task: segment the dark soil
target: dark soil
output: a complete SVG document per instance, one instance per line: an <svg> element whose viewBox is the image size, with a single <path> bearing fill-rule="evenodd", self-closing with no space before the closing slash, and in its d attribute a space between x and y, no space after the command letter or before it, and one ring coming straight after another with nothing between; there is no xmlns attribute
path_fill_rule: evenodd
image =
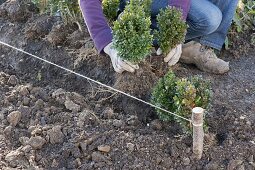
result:
<svg viewBox="0 0 255 170"><path fill-rule="evenodd" d="M27 39L33 39L31 40L45 38L45 35L49 34L53 26L54 21L53 20L54 18L50 16L46 15L44 15L39 17L36 15L35 14L28 22L28 23L25 28L25 34Z"/></svg>
<svg viewBox="0 0 255 170"><path fill-rule="evenodd" d="M240 49L231 49L231 53L227 51L222 52L221 57L230 62L231 68L229 73L222 75L215 75L202 72L190 65L178 64L172 69L180 77L186 77L196 75L201 75L212 82L214 97L206 117L209 127L209 131L205 136L205 146L202 160L195 160L192 151L192 137L183 134L179 126L173 122L162 122L158 120L154 109L146 105L59 69L4 46L0 44L0 153L0 169L129 169L230 169L228 170L243 169L251 170L255 169L255 81L255 53L254 48L246 48L245 53L237 58L230 54ZM76 26L64 27L58 17L41 16L30 12L25 20L16 19L0 16L0 40L106 84L134 95L149 102L152 88L160 77L168 70L161 57L152 56L140 65L140 69L134 74L129 73L119 74L115 73L107 56L99 55L95 49L87 30L80 31ZM58 29L64 30L64 34L58 42L51 41L48 37L59 33ZM34 36L27 36L29 32ZM9 16L8 9L6 15Z"/></svg>

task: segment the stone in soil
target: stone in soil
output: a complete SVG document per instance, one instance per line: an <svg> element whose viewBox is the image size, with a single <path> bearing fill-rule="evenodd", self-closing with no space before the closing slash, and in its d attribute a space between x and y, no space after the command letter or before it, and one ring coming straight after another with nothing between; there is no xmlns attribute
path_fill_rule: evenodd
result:
<svg viewBox="0 0 255 170"><path fill-rule="evenodd" d="M131 143L127 143L127 149L131 152L133 152L135 148L135 145Z"/></svg>
<svg viewBox="0 0 255 170"><path fill-rule="evenodd" d="M46 142L46 140L40 136L34 136L36 137L31 137L27 143L31 146L32 146L33 149L41 149Z"/></svg>
<svg viewBox="0 0 255 170"><path fill-rule="evenodd" d="M23 103L24 106L28 106L30 102L30 98L26 97L24 97L23 102Z"/></svg>
<svg viewBox="0 0 255 170"><path fill-rule="evenodd" d="M29 93L28 88L27 87L22 85L23 86L19 86L17 89L17 92L18 90L20 94L24 96L28 95Z"/></svg>
<svg viewBox="0 0 255 170"><path fill-rule="evenodd" d="M110 152L111 147L108 145L102 145L98 146L98 149L99 151L107 153Z"/></svg>
<svg viewBox="0 0 255 170"><path fill-rule="evenodd" d="M15 127L17 125L21 119L21 112L17 111L15 111L11 112L7 117L7 120L10 124L11 125Z"/></svg>
<svg viewBox="0 0 255 170"><path fill-rule="evenodd" d="M52 144L63 143L64 137L64 135L61 130L61 126L58 125L58 126L53 127L52 129L48 130L47 134L49 135L51 145Z"/></svg>
<svg viewBox="0 0 255 170"><path fill-rule="evenodd" d="M190 164L190 159L186 157L184 157L183 160L183 164L186 166Z"/></svg>
<svg viewBox="0 0 255 170"><path fill-rule="evenodd" d="M14 85L13 86L17 85L18 81L17 77L15 75L11 75L9 78L7 83L10 85Z"/></svg>
<svg viewBox="0 0 255 170"><path fill-rule="evenodd" d="M4 133L6 136L10 136L12 132L12 126L8 126L4 129Z"/></svg>
<svg viewBox="0 0 255 170"><path fill-rule="evenodd" d="M65 102L65 105L66 109L67 109L73 112L79 112L81 109L80 105L75 104L74 102L69 99L68 98Z"/></svg>

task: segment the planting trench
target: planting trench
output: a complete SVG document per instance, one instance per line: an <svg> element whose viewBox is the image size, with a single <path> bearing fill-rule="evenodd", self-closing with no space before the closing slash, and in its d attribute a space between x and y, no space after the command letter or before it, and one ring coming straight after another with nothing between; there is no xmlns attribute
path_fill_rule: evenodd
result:
<svg viewBox="0 0 255 170"><path fill-rule="evenodd" d="M62 70L4 46L0 44L0 147L0 169L16 168L25 169L58 169L62 168L69 169L218 169L255 169L255 101L255 51L251 48L246 51L247 54L235 59L229 52L225 52L220 56L231 62L231 71L224 75L214 75L202 72L191 66L179 64L172 69L180 77L185 77L193 75L201 75L205 78L210 79L213 87L214 95L211 107L206 118L209 125L209 131L205 137L205 149L201 161L196 161L192 154L192 138L183 134L178 125L173 122L162 122L158 120L154 109L146 105L102 87ZM29 8L24 18L14 18L1 10L13 7L9 4L4 4L0 7L0 40L106 84L134 95L146 101L150 101L150 91L159 78L167 71L167 67L162 61L162 57L151 56L143 63L135 74L125 73L120 75L114 72L108 57L103 55L98 55L86 29L80 32L76 26L65 27L59 18L39 15L34 12L33 8ZM233 48L233 52L240 50Z"/></svg>

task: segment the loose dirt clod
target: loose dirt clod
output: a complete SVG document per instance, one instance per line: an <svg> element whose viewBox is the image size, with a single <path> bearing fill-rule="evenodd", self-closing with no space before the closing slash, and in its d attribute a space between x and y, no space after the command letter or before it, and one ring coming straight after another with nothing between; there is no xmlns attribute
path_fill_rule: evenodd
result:
<svg viewBox="0 0 255 170"><path fill-rule="evenodd" d="M27 145L27 144L29 140L29 138L27 137L23 137L25 136L21 137L20 136L19 140L22 145Z"/></svg>
<svg viewBox="0 0 255 170"><path fill-rule="evenodd" d="M34 136L36 137L31 137L27 143L31 146L32 146L33 149L41 149L46 142L46 140L40 136Z"/></svg>
<svg viewBox="0 0 255 170"><path fill-rule="evenodd" d="M80 105L76 104L68 98L65 102L65 107L69 110L75 112L79 112L81 108Z"/></svg>
<svg viewBox="0 0 255 170"><path fill-rule="evenodd" d="M17 90L18 92L19 90L19 93L23 96L25 96L29 94L28 88L25 86L22 85L18 87Z"/></svg>
<svg viewBox="0 0 255 170"><path fill-rule="evenodd" d="M56 24L58 25L54 25L51 31L46 37L46 38L52 45L56 46L61 45L65 43L67 37L67 33L64 24Z"/></svg>
<svg viewBox="0 0 255 170"><path fill-rule="evenodd" d="M5 127L4 131L3 131L5 135L6 136L10 136L12 132L12 126L8 126L6 127Z"/></svg>
<svg viewBox="0 0 255 170"><path fill-rule="evenodd" d="M13 126L15 127L17 125L21 118L21 112L17 111L14 111L10 113L7 117L8 122Z"/></svg>
<svg viewBox="0 0 255 170"><path fill-rule="evenodd" d="M17 85L18 81L17 77L15 75L11 75L9 78L7 83L14 86Z"/></svg>
<svg viewBox="0 0 255 170"><path fill-rule="evenodd" d="M29 10L29 6L28 5L25 1L19 0L11 0L6 2L1 5L1 8L5 9L8 17L9 18L13 21L26 21L29 17L31 14Z"/></svg>
<svg viewBox="0 0 255 170"><path fill-rule="evenodd" d="M5 156L5 159L9 164L12 168L14 168L18 165L22 165L23 164L28 165L28 161L23 157L23 153L17 150L13 151L12 151Z"/></svg>
<svg viewBox="0 0 255 170"><path fill-rule="evenodd" d="M151 122L151 127L156 130L161 130L162 128L162 124L160 120L156 119Z"/></svg>
<svg viewBox="0 0 255 170"><path fill-rule="evenodd" d="M56 126L52 128L53 129L48 130L47 134L49 135L51 145L52 144L63 143L64 137L64 135L61 130L61 126Z"/></svg>

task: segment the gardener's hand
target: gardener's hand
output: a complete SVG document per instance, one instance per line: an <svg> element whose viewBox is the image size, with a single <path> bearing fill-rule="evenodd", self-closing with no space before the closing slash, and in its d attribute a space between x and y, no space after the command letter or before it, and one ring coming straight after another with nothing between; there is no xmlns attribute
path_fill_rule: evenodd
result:
<svg viewBox="0 0 255 170"><path fill-rule="evenodd" d="M182 44L180 44L175 47L177 48L172 49L164 59L165 62L168 62L168 65L171 66L175 65L179 60L181 56L182 52ZM161 55L162 54L162 50L159 48L157 51L157 55Z"/></svg>
<svg viewBox="0 0 255 170"><path fill-rule="evenodd" d="M114 70L119 73L122 73L124 71L133 72L137 69L139 69L139 66L137 65L135 65L129 62L122 59L118 56L118 51L113 48L113 44L112 42L110 43L104 48L104 52L110 56Z"/></svg>

